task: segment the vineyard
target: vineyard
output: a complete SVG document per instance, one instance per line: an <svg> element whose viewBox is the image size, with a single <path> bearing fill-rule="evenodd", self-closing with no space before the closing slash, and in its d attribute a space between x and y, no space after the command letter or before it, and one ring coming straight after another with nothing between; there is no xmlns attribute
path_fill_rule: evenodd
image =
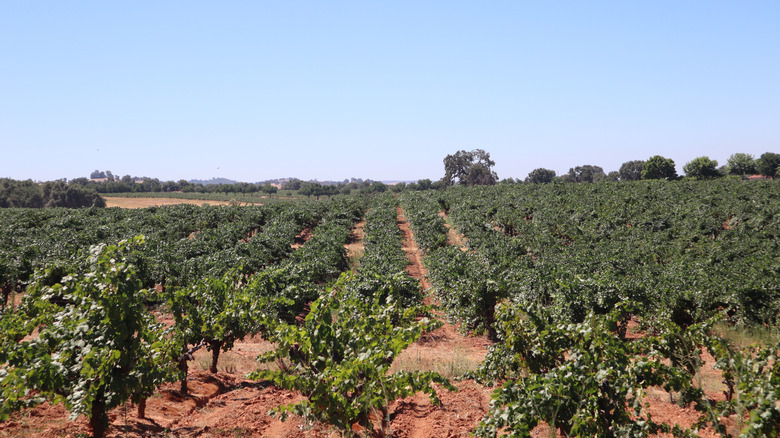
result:
<svg viewBox="0 0 780 438"><path fill-rule="evenodd" d="M0 436L307 436L362 435L385 436L777 436L780 432L780 343L777 327L780 310L780 188L776 181L650 181L586 184L506 184L365 195L338 195L321 200L298 199L247 206L180 205L139 209L0 209ZM454 351L456 343L466 365L445 367L409 356L433 345ZM220 364L240 346L254 352L249 369L231 370ZM54 406L64 407L75 422L46 427L34 421ZM195 423L211 409L244 422L222 427L223 418ZM165 416L182 408L173 421ZM659 406L681 414L660 413Z"/></svg>

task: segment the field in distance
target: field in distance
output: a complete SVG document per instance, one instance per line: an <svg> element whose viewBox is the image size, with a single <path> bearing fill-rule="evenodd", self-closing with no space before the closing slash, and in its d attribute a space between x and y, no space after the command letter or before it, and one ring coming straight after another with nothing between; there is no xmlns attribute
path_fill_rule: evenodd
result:
<svg viewBox="0 0 780 438"><path fill-rule="evenodd" d="M203 200L180 199L174 198L142 197L135 198L117 197L105 197L106 203L106 207L135 208L145 208L154 206L158 206L182 204L189 204L200 205L204 204L213 205L227 205L230 203L225 201Z"/></svg>

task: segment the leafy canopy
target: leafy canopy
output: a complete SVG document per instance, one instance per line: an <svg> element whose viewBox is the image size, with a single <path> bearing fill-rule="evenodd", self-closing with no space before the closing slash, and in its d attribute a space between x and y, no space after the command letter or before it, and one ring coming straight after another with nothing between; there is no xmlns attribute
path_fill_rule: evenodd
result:
<svg viewBox="0 0 780 438"><path fill-rule="evenodd" d="M549 183L553 181L556 176L556 172L553 170L542 168L537 168L530 172L526 178L524 182L531 183Z"/></svg>
<svg viewBox="0 0 780 438"><path fill-rule="evenodd" d="M636 181L642 179L642 171L644 166L645 160L633 160L632 161L624 162L621 166L618 172L621 181Z"/></svg>
<svg viewBox="0 0 780 438"><path fill-rule="evenodd" d="M657 155L650 158L644 163L641 175L643 179L664 179L671 180L677 178L674 160Z"/></svg>
<svg viewBox="0 0 780 438"><path fill-rule="evenodd" d="M733 175L751 175L757 172L755 157L750 154L744 153L735 153L730 156L727 162L729 173Z"/></svg>
<svg viewBox="0 0 780 438"><path fill-rule="evenodd" d="M606 176L603 169L599 166L591 165L583 165L570 168L568 174L564 176L564 177L567 182L573 182L577 183L586 182L597 182L605 178Z"/></svg>
<svg viewBox="0 0 780 438"><path fill-rule="evenodd" d="M169 302L176 322L176 326L181 332L187 344L197 344L202 339L212 353L211 373L216 373L220 351L227 351L232 349L234 342L254 333L259 329L255 320L256 308L263 304L263 300L251 298L237 269L219 277L208 277L199 281L191 287L178 290L171 295Z"/></svg>
<svg viewBox="0 0 780 438"><path fill-rule="evenodd" d="M548 312L540 308L524 313L513 304L505 304L498 310L503 342L493 348L477 373L485 380L510 379L493 393L490 412L474 432L481 437L495 437L506 433L518 437L528 437L541 420L562 431L565 436L644 436L659 431L671 431L668 425L654 423L643 407L643 391L649 386L661 386L668 390L686 389L689 377L677 368L663 364L660 355L645 343L624 341L612 331L626 317L620 308L608 316L589 314L582 323L570 323L557 320Z"/></svg>
<svg viewBox="0 0 780 438"><path fill-rule="evenodd" d="M172 366L175 349L173 342L168 340L162 327L144 305L148 291L143 289L134 266L126 260L130 252L145 241L142 236L110 246L100 245L90 248L91 271L67 276L51 287L32 282L29 294L18 315L3 314L0 323L3 332L19 320L34 321L23 326L29 336L35 327L40 326L39 337L19 343L5 337L0 363L7 362L7 366L0 371L0 419L6 418L10 411L44 401L63 402L73 418L83 413L88 416L95 436L102 436L108 424L108 410L123 403L129 398L136 402L150 395L159 384L172 378L175 372ZM17 327L15 336L21 335Z"/></svg>
<svg viewBox="0 0 780 438"><path fill-rule="evenodd" d="M278 344L277 349L257 358L262 362L275 362L282 365L282 370L259 370L251 377L268 379L281 388L299 391L307 398L302 402L280 408L277 412L284 418L291 412L308 418L329 422L350 435L353 423L358 423L368 430L374 429L372 418L381 417L384 430L387 418L387 406L391 401L422 391L428 394L433 402L438 404L439 400L431 383L435 382L451 390L456 390L446 379L433 372L399 372L388 375L388 370L395 357L423 333L433 328L436 323L426 318L415 320L422 308L403 309L389 297L386 303L377 296L371 301L348 297L344 290L348 276L342 276L333 289L314 302L302 326L286 323L270 317L264 323L272 340Z"/></svg>
<svg viewBox="0 0 780 438"><path fill-rule="evenodd" d="M443 179L444 184L448 186L457 184L470 186L479 185L494 185L498 180L497 174L491 170L496 163L490 159L490 154L482 149L476 149L471 151L461 150L452 155L448 155L444 158L445 172Z"/></svg>
<svg viewBox="0 0 780 438"><path fill-rule="evenodd" d="M685 164L683 168L686 176L699 179L708 179L718 177L720 175L717 169L718 163L716 160L712 160L706 156L700 156Z"/></svg>
<svg viewBox="0 0 780 438"><path fill-rule="evenodd" d="M767 152L760 156L756 163L757 169L760 174L769 177L773 178L777 176L780 171L780 154Z"/></svg>

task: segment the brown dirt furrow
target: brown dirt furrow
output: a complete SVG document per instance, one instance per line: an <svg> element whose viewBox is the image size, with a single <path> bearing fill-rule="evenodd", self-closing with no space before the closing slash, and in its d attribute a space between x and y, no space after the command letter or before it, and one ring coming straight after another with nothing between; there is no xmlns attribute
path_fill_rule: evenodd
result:
<svg viewBox="0 0 780 438"><path fill-rule="evenodd" d="M469 380L455 382L458 392L451 392L436 386L437 393L441 401L441 405L437 406L433 405L426 394L420 393L410 397L393 402L390 407L392 436L400 438L436 438L467 437L487 413L489 404L491 390Z"/></svg>
<svg viewBox="0 0 780 438"><path fill-rule="evenodd" d="M292 249L298 249L302 247L313 235L313 231L311 227L304 228L295 238L294 243L290 245Z"/></svg>
<svg viewBox="0 0 780 438"><path fill-rule="evenodd" d="M180 424L180 429L187 432L191 431L191 436L226 437L244 436L259 437L327 437L335 435L334 431L324 424L307 425L300 417L292 416L284 422L269 414L274 408L301 401L302 397L298 394L277 388L266 382L252 382L244 381L238 389L217 396L202 408L195 412Z"/></svg>
<svg viewBox="0 0 780 438"><path fill-rule="evenodd" d="M138 438L150 436L195 436L187 434L175 434L165 435L165 432L178 428L177 424L197 410L208 404L210 400L227 391L238 382L237 377L224 373L213 375L204 371L192 371L190 375L188 396L183 396L178 392L179 383L171 383L163 385L154 396L147 400L146 419L137 418L136 407L129 404L113 409L109 414L111 425L107 433L108 437L121 437ZM0 423L0 437L48 438L53 437L74 437L88 435L89 428L87 419L83 415L73 422L68 420L68 413L62 404L52 405L45 403L37 407L13 414L9 422Z"/></svg>
<svg viewBox="0 0 780 438"><path fill-rule="evenodd" d="M183 398L178 391L178 384L164 385L158 394L147 402L147 419L138 419L133 408L124 414L121 408L112 412L112 425L108 437L121 438L138 438L150 436L187 438L192 437L310 437L315 438L334 437L338 434L326 424L307 424L299 417L292 415L284 422L269 414L275 408L300 401L302 396L293 392L280 389L267 382L256 382L240 377L238 373L221 372L213 374L200 370L192 372L189 383L190 395Z"/></svg>
<svg viewBox="0 0 780 438"><path fill-rule="evenodd" d="M459 392L452 392L442 389L438 391L442 406L434 406L426 395L419 393L414 396L395 402L391 405L391 425L393 436L414 438L421 437L452 437L469 436L472 430L488 412L491 390L469 380L456 382ZM483 360L490 344L485 338L463 337L452 324L443 321L441 327L425 335L400 354L393 364L392 371L403 370L435 371L449 378L460 376L466 371L473 371ZM407 271L411 276L420 280L422 288L430 289L430 284L425 276L427 272L422 264L422 257L409 224L404 215L403 210L398 207L398 223L404 237L403 247L410 261ZM427 297L426 303L431 304L431 298Z"/></svg>
<svg viewBox="0 0 780 438"><path fill-rule="evenodd" d="M405 217L402 208L397 206L398 221L398 225L403 235L403 248L410 262L406 269L409 275L419 280L424 290L430 289L430 284L426 277L428 271L423 267L420 251L414 239L413 233L408 222Z"/></svg>

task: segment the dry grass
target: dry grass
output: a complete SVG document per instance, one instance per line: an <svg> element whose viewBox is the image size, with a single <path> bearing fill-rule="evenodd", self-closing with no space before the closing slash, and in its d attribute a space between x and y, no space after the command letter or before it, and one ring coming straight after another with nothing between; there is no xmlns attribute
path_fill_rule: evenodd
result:
<svg viewBox="0 0 780 438"><path fill-rule="evenodd" d="M771 327L755 326L751 327L741 326L731 326L721 322L714 327L715 334L724 338L736 348L743 349L749 346L762 346L773 345L780 341L780 332L777 328Z"/></svg>
<svg viewBox="0 0 780 438"><path fill-rule="evenodd" d="M444 377L450 379L461 377L467 372L472 371L476 371L481 361L467 355L460 347L449 348L445 345L441 345L434 347L429 347L417 344L413 344L403 351L395 360L390 368L390 372L407 371L433 371L438 373Z"/></svg>
<svg viewBox="0 0 780 438"><path fill-rule="evenodd" d="M463 251L468 251L466 239L454 226L449 220L448 215L444 211L440 211L438 215L445 220L445 226L447 229L447 239L448 245L459 247Z"/></svg>
<svg viewBox="0 0 780 438"><path fill-rule="evenodd" d="M159 206L183 204L204 205L202 204L213 205L229 205L230 202L205 200L195 200L168 198L156 198L152 197L136 198L112 197L106 197L106 207L115 207L135 209L138 208L145 208L155 206Z"/></svg>
<svg viewBox="0 0 780 438"><path fill-rule="evenodd" d="M360 260L364 253L364 249L361 247L352 250L348 257L348 264L350 272L356 273L358 266L359 268Z"/></svg>
<svg viewBox="0 0 780 438"><path fill-rule="evenodd" d="M352 230L351 234L345 247L350 271L355 272L364 253L364 246L363 244L364 228L367 221L363 220L356 224Z"/></svg>
<svg viewBox="0 0 780 438"><path fill-rule="evenodd" d="M218 363L218 371L224 372L237 375L245 375L259 369L268 369L267 365L258 363L256 359L258 355L265 353L274 349L274 344L263 340L258 335L235 343L233 349L226 352L221 352ZM211 352L204 348L195 353L195 366L199 369L204 370L208 370L211 362Z"/></svg>

